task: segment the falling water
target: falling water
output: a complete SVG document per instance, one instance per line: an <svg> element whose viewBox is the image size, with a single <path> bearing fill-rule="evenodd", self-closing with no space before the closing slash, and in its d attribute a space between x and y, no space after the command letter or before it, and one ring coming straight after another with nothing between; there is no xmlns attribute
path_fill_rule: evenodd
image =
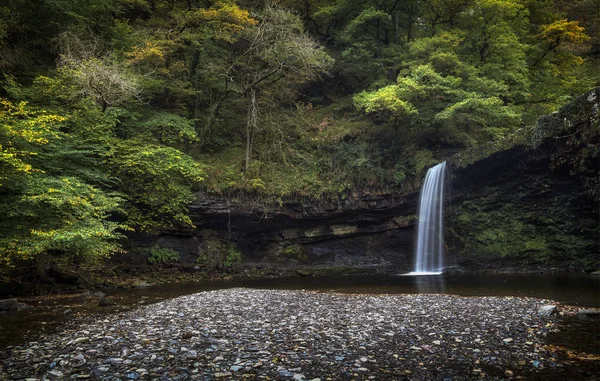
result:
<svg viewBox="0 0 600 381"><path fill-rule="evenodd" d="M417 242L415 254L415 270L407 275L438 275L442 273L444 265L443 259L444 249L443 224L443 210L444 182L446 170L446 161L428 169L420 196L418 222L418 227Z"/></svg>

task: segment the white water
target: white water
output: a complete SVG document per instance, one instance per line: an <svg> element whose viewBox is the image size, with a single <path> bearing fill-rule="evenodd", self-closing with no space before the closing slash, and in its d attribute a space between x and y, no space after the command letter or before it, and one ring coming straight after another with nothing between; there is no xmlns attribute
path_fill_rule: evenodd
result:
<svg viewBox="0 0 600 381"><path fill-rule="evenodd" d="M444 183L446 171L446 162L442 162L428 170L420 195L418 222L417 244L415 254L415 270L405 275L438 275L442 273L444 266L443 206L444 188Z"/></svg>

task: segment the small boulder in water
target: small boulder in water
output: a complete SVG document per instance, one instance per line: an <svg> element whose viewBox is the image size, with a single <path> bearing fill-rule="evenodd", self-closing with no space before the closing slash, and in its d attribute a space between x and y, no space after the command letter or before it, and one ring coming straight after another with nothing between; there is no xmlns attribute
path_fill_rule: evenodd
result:
<svg viewBox="0 0 600 381"><path fill-rule="evenodd" d="M578 312L578 317L581 319L600 319L600 310L599 310L580 309Z"/></svg>
<svg viewBox="0 0 600 381"><path fill-rule="evenodd" d="M104 296L100 298L99 297L98 306L102 307L111 306L117 304L111 298Z"/></svg>

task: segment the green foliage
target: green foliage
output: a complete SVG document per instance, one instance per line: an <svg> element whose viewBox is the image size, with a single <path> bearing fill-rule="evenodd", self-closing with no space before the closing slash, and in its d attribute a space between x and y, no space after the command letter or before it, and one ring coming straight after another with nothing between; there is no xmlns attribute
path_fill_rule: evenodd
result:
<svg viewBox="0 0 600 381"><path fill-rule="evenodd" d="M170 226L174 223L190 226L194 226L187 213L187 206L192 200L192 189L197 186L203 179L204 172L201 165L188 156L173 148L150 145L122 144L118 149L117 157L113 160L115 173L120 180L119 188L126 194L129 202L126 208L129 224L143 230L161 226Z"/></svg>
<svg viewBox="0 0 600 381"><path fill-rule="evenodd" d="M0 261L9 266L24 260L32 260L51 252L57 255L96 260L119 250L118 240L123 237L121 233L127 226L109 219L113 214L119 212L122 200L118 193L105 190L85 182L82 167L78 177L56 171L57 161L67 154L65 150L70 150L69 155L77 155L82 153L68 146L71 136L64 134L59 128L65 126L69 118L30 107L24 102L15 104L3 99L4 110L0 110L0 140L2 173L0 187L1 202L0 207Z"/></svg>
<svg viewBox="0 0 600 381"><path fill-rule="evenodd" d="M92 260L110 255L119 250L118 239L124 237L117 231L125 229L125 225L109 220L111 214L120 210L121 199L116 195L104 192L99 189L81 182L75 178L54 178L35 174L20 184L20 188L4 194L1 209L0 259L9 266L18 260L28 260L51 251L71 256Z"/></svg>
<svg viewBox="0 0 600 381"><path fill-rule="evenodd" d="M227 254L223 262L223 266L226 268L230 268L242 263L242 255L240 251L234 248L230 248L227 252Z"/></svg>
<svg viewBox="0 0 600 381"><path fill-rule="evenodd" d="M308 263L308 258L305 251L301 245L291 245L283 249L282 258L288 261L291 260L297 261L301 263Z"/></svg>
<svg viewBox="0 0 600 381"><path fill-rule="evenodd" d="M148 263L153 264L161 263L178 262L180 259L179 253L178 253L172 249L168 248L164 248L157 246L152 247L150 256L147 259Z"/></svg>
<svg viewBox="0 0 600 381"><path fill-rule="evenodd" d="M289 197L350 197L361 189L384 190L417 187L427 167L460 150L463 163L546 133L522 126L568 101L575 95L600 84L598 69L598 9L591 1L565 2L491 0L367 1L283 0L272 7L259 2L216 1L70 0L37 1L34 6L24 0L14 0L0 6L0 224L1 256L5 264L37 258L101 258L119 250L118 243L125 231L193 226L187 207L197 189L224 194L247 193L261 200L282 201ZM519 225L479 233L490 242L507 242L520 235L520 243L509 247L543 256L562 245L545 236L540 242L525 220ZM569 143L584 154L553 157L553 166L569 165L574 175L592 172L595 142L587 132L570 131ZM586 185L588 194L598 194L597 180Z"/></svg>
<svg viewBox="0 0 600 381"><path fill-rule="evenodd" d="M192 122L188 119L177 115L166 113L159 113L154 115L142 124L145 129L145 133L149 132L156 136L162 143L169 145L177 144L185 142L195 142L198 138Z"/></svg>

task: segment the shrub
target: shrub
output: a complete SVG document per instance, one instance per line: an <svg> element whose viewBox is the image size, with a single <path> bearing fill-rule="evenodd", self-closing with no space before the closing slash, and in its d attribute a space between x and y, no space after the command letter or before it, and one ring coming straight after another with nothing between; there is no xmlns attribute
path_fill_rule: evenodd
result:
<svg viewBox="0 0 600 381"><path fill-rule="evenodd" d="M223 263L225 268L229 268L233 266L242 262L242 255L240 251L234 248L230 248L227 253L227 255Z"/></svg>
<svg viewBox="0 0 600 381"><path fill-rule="evenodd" d="M150 264L159 263L178 262L180 258L179 254L175 251L169 248L162 248L158 246L154 246L151 250L151 254L147 259Z"/></svg>

